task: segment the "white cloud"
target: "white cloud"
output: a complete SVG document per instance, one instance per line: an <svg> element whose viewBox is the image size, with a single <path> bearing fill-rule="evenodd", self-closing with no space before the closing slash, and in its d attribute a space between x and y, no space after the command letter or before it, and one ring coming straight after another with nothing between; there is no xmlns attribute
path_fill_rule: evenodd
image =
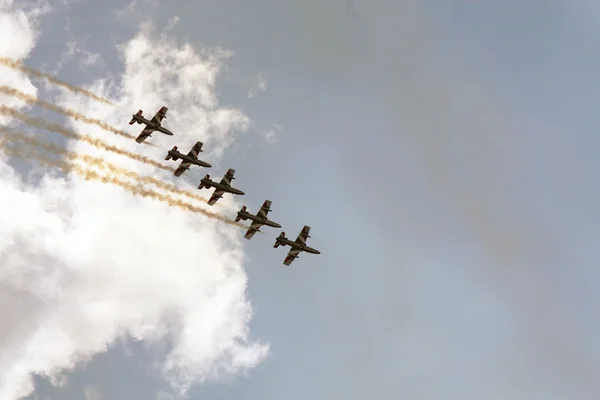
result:
<svg viewBox="0 0 600 400"><path fill-rule="evenodd" d="M265 75L261 73L257 76L249 90L247 94L248 97L251 98L255 97L259 92L266 90L267 86L267 81Z"/></svg>
<svg viewBox="0 0 600 400"><path fill-rule="evenodd" d="M275 143L278 134L283 132L283 128L279 125L278 124L274 124L273 123L272 128L262 131L261 133L265 140L269 143Z"/></svg>
<svg viewBox="0 0 600 400"><path fill-rule="evenodd" d="M96 182L83 181L74 175L63 177L48 172L37 187L23 180L12 168L0 161L0 313L3 317L0 333L0 400L13 400L33 391L31 373L57 377L106 349L110 344L126 335L145 341L170 341L170 350L163 362L163 372L175 389L183 393L192 384L226 374L236 374L254 367L267 355L268 346L250 340L248 324L253 312L245 293L247 278L242 266L244 260L239 231L210 219L125 193L121 189ZM167 37L147 31L126 42L121 48L126 68L120 81L98 80L89 89L118 103L117 107L108 106L69 92L61 93L60 103L120 127L126 126L131 114L141 108L150 117L163 103L170 108L165 125L176 133L172 138L156 133L152 139L161 149L136 144L91 126L70 122L77 130L160 160L164 158L165 149L177 145L183 150L198 140L206 141L206 156L213 165L232 140L232 132L246 130L249 119L237 109L220 107L214 93L215 81L226 51L199 52L188 44L180 44ZM25 13L2 11L0 18L0 53L15 58L25 57L35 45L36 33ZM110 153L105 153L81 143L69 142L69 149L103 157L108 161L143 174L149 174L194 189L204 171L192 170L178 180L170 174ZM12 77L7 83L34 94L36 89L22 74L3 68L3 73ZM233 205L232 197L225 197L222 203ZM129 130L135 134L142 128L136 125ZM243 174L239 174L240 188L244 187ZM224 171L213 168L211 172L216 176ZM192 186L185 182L190 176L194 177ZM13 43L16 36L22 43Z"/></svg>
<svg viewBox="0 0 600 400"><path fill-rule="evenodd" d="M274 143L276 139L276 134L274 130L273 129L269 129L262 132L262 135L268 143Z"/></svg>
<svg viewBox="0 0 600 400"><path fill-rule="evenodd" d="M116 10L115 13L116 17L128 23L135 23L143 26L146 23L150 23L151 18L150 18L149 14L156 10L160 3L158 0L133 0L123 8ZM169 23L166 27L168 31L171 27Z"/></svg>
<svg viewBox="0 0 600 400"><path fill-rule="evenodd" d="M156 395L156 400L173 400L174 398L175 397L171 394L161 391Z"/></svg>
<svg viewBox="0 0 600 400"><path fill-rule="evenodd" d="M171 31L180 23L180 19L177 15L169 20L169 22L166 26L163 31Z"/></svg>
<svg viewBox="0 0 600 400"><path fill-rule="evenodd" d="M220 107L214 92L217 76L223 62L232 53L220 49L198 52L188 43L180 45L164 36L155 36L152 30L136 37L120 47L126 59L126 68L121 95L121 108L130 114L141 108L152 114L163 104L170 106L167 124L177 132L177 138L185 137L190 139L185 143L178 141L178 145L191 145L197 140L210 139L210 145L204 150L211 152L215 157L220 157L225 149L231 144L233 130L244 131L248 128L250 122L247 116L237 109ZM95 90L103 90L103 81L96 85ZM112 111L104 110L107 116L112 115ZM124 116L117 120L122 123ZM155 37L151 42L147 37ZM168 139L170 143L178 139ZM159 138L163 143L165 138Z"/></svg>
<svg viewBox="0 0 600 400"><path fill-rule="evenodd" d="M61 71L64 66L74 60L77 60L79 69L81 71L86 71L91 67L104 66L104 62L99 53L87 51L86 46L89 35L84 37L73 34L70 29L70 21L68 18L65 27L70 37L66 43L66 47L63 51L58 61L54 67L49 73L52 75L56 75ZM51 87L52 85L48 83L47 86Z"/></svg>
<svg viewBox="0 0 600 400"><path fill-rule="evenodd" d="M84 399L87 400L101 400L102 398L97 388L93 386L88 386L84 387Z"/></svg>

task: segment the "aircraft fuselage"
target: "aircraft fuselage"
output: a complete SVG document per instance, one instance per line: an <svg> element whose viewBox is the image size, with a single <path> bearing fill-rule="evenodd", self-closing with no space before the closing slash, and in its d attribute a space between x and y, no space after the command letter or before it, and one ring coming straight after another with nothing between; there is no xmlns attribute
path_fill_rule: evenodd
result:
<svg viewBox="0 0 600 400"><path fill-rule="evenodd" d="M304 244L299 243L295 241L292 241L284 237L282 238L277 238L277 240L280 244L284 246L287 245L295 249L300 250L304 252L315 254L320 254L320 251L317 250L311 247Z"/></svg>
<svg viewBox="0 0 600 400"><path fill-rule="evenodd" d="M177 151L169 150L168 153L172 156L175 161L177 161L177 159L181 159L196 165L209 168L212 166L208 163L203 161L196 158L191 157L186 154L181 153Z"/></svg>
<svg viewBox="0 0 600 400"><path fill-rule="evenodd" d="M244 211L240 211L239 210L238 215L242 220L246 220L249 219L253 221L258 222L264 225L276 228L281 228L281 225L277 223L266 218L265 218L255 215L249 213Z"/></svg>
<svg viewBox="0 0 600 400"><path fill-rule="evenodd" d="M203 178L201 181L201 185L206 188L211 188L211 187L221 191L238 195L244 195L246 194L242 191L238 189L234 188L230 186L223 185L218 182L213 181L210 179Z"/></svg>
<svg viewBox="0 0 600 400"><path fill-rule="evenodd" d="M169 130L165 128L160 124L152 122L153 121L148 120L142 116L135 114L132 116L135 121L140 124L144 124L149 127L168 135L173 135L173 133Z"/></svg>

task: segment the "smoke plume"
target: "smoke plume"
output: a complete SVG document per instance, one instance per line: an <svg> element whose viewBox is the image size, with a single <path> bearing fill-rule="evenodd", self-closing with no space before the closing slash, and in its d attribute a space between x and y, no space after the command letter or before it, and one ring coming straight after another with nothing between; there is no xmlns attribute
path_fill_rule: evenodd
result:
<svg viewBox="0 0 600 400"><path fill-rule="evenodd" d="M24 134L10 131L4 127L0 127L0 132L4 133L5 138L37 147L45 152L64 157L71 163L64 160L54 160L40 152L29 152L30 158L43 163L48 166L56 167L65 172L73 171L87 180L96 180L118 186L134 194L164 202L171 206L176 206L188 211L195 212L231 225L246 229L246 226L231 219L207 210L176 199L169 195L146 189L141 189L136 185L119 179L118 174L133 179L139 183L149 183L166 190L202 201L206 201L207 199L176 187L152 177L141 176L135 172L119 167L100 158L68 151L52 143L42 141ZM109 171L111 176L103 176L93 171L87 170L73 163L81 161L95 167Z"/></svg>
<svg viewBox="0 0 600 400"><path fill-rule="evenodd" d="M70 117L77 121L80 121L89 124L95 125L107 131L128 139L135 139L135 136L116 128L98 119L91 118L79 113L72 109L60 107L52 103L47 102L30 95L17 89L2 85L0 87L0 93L12 96L24 101L29 104L33 105L37 105L41 107ZM150 142L143 142L143 144L152 145Z"/></svg>
<svg viewBox="0 0 600 400"><path fill-rule="evenodd" d="M100 102L110 105L114 105L115 104L105 98L96 95L84 89L60 80L50 75L24 65L20 62L6 57L0 57L0 65L1 65L20 71L32 76L45 79L51 83L65 88L72 92L82 94Z"/></svg>
<svg viewBox="0 0 600 400"><path fill-rule="evenodd" d="M38 117L31 117L12 108L0 105L0 114L6 115L20 120L26 124L58 133L67 138L83 141L95 147L121 155L132 159L173 173L175 169L140 154L121 149L113 145L110 145L99 139L97 139L81 134L55 123L50 122Z"/></svg>
<svg viewBox="0 0 600 400"><path fill-rule="evenodd" d="M29 136L24 133L10 131L5 127L0 127L0 131L4 133L4 137L11 140L25 142L31 145L42 148L47 151L59 154L70 159L76 158L81 159L88 163L100 166L110 169L114 173L126 176L135 180L141 183L146 183L154 185L159 188L197 200L205 203L208 199L189 190L180 189L174 185L150 176L143 176L137 173L107 162L103 158L86 155L82 155L74 152L70 152L63 148L52 143L44 141L40 139Z"/></svg>

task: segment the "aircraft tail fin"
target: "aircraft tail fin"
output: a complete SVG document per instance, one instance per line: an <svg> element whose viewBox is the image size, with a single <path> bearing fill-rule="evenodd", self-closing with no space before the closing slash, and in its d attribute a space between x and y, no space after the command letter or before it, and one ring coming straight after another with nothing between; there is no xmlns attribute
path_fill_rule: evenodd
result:
<svg viewBox="0 0 600 400"><path fill-rule="evenodd" d="M279 239L285 238L285 232L281 232L281 233L277 238L273 247L276 248L277 248L282 244L279 241Z"/></svg>
<svg viewBox="0 0 600 400"><path fill-rule="evenodd" d="M246 212L247 208L244 205L238 213L235 219L235 222L238 222L243 219L246 220L246 218L243 218L239 213Z"/></svg>
<svg viewBox="0 0 600 400"><path fill-rule="evenodd" d="M210 188L210 185L204 183L205 180L209 180L211 175L207 174L200 183L198 187L198 189L209 188Z"/></svg>
<svg viewBox="0 0 600 400"><path fill-rule="evenodd" d="M131 125L135 123L136 121L136 120L133 116L131 120L129 123ZM142 110L140 110L134 115L141 116L142 116Z"/></svg>
<svg viewBox="0 0 600 400"><path fill-rule="evenodd" d="M172 160L176 161L178 160L178 158L176 155L172 155L169 151L165 159L166 160L174 159ZM178 150L178 147L176 146L172 146L174 147L170 150L174 152Z"/></svg>

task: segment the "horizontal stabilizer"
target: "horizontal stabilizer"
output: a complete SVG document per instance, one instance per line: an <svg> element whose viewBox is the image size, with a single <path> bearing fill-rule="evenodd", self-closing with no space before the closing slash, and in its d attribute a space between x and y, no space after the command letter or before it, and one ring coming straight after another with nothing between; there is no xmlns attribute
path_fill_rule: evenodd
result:
<svg viewBox="0 0 600 400"><path fill-rule="evenodd" d="M129 123L131 125L135 123L136 121L135 117L132 117L132 118ZM134 115L141 116L142 116L142 110L140 110Z"/></svg>

